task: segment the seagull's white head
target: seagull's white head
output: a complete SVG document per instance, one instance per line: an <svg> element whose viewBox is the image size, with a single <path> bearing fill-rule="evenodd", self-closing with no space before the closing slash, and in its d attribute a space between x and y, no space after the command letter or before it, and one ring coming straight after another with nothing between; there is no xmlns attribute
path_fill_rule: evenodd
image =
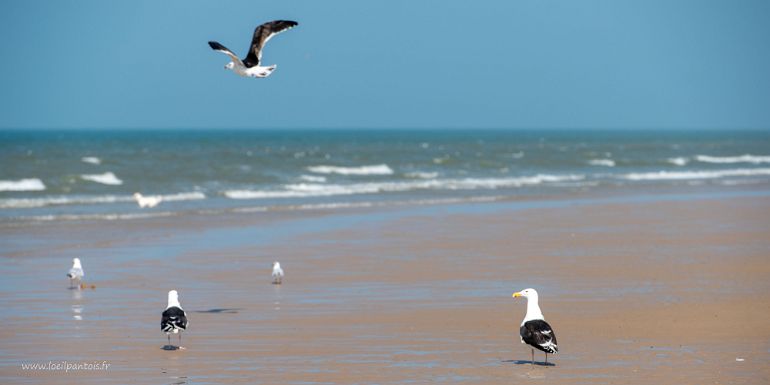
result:
<svg viewBox="0 0 770 385"><path fill-rule="evenodd" d="M274 262L273 263L273 269L279 269L280 267L280 263L276 261Z"/></svg>
<svg viewBox="0 0 770 385"><path fill-rule="evenodd" d="M521 291L517 292L512 295L514 298L519 297L524 297L528 299L532 299L537 300L538 298L538 294L536 290L531 288L528 288Z"/></svg>
<svg viewBox="0 0 770 385"><path fill-rule="evenodd" d="M133 195L133 196L135 199L139 199L143 197L142 196L139 192L135 192Z"/></svg>
<svg viewBox="0 0 770 385"><path fill-rule="evenodd" d="M168 307L176 306L181 308L181 306L178 300L178 294L176 290L170 290L168 294Z"/></svg>
<svg viewBox="0 0 770 385"><path fill-rule="evenodd" d="M226 69L230 70L234 68L234 64L232 61L228 63L224 66L224 69Z"/></svg>
<svg viewBox="0 0 770 385"><path fill-rule="evenodd" d="M539 307L538 302L538 294L536 290L531 288L528 288L512 294L514 298L519 297L523 297L527 298L527 311L524 319L522 322L522 326L526 322L531 320L540 319L544 319L542 312Z"/></svg>
<svg viewBox="0 0 770 385"><path fill-rule="evenodd" d="M81 262L79 258L73 258L73 268L81 268L82 270Z"/></svg>

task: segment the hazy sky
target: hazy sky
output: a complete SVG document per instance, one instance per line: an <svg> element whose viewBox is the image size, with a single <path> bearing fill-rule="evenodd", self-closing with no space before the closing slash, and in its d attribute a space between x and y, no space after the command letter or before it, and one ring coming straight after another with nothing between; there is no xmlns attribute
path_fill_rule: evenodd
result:
<svg viewBox="0 0 770 385"><path fill-rule="evenodd" d="M199 128L429 127L538 128L770 128L770 1L632 0L371 1L205 1L3 0L0 4L0 33L5 40L0 69L0 128L48 127ZM227 57L208 48L207 40L217 40L244 58L255 25L274 19L297 20L301 25L269 41L262 62L279 66L268 79L245 79L223 69Z"/></svg>

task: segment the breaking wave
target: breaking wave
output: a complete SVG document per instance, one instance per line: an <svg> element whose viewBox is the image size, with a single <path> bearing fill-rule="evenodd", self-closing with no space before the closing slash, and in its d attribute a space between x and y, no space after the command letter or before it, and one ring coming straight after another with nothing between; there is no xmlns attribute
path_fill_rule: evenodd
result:
<svg viewBox="0 0 770 385"><path fill-rule="evenodd" d="M99 196L52 196L40 198L26 198L0 199L0 208L32 208L62 205L83 205L106 204L129 202L134 202L134 198L129 195L103 195ZM192 192L188 193L183 193L164 195L160 196L165 201L175 201L198 200L206 198L205 194L198 192Z"/></svg>
<svg viewBox="0 0 770 385"><path fill-rule="evenodd" d="M374 165L355 167L342 167L325 165L313 166L306 168L311 172L323 174L359 175L392 175L394 172L388 165L384 164Z"/></svg>
<svg viewBox="0 0 770 385"><path fill-rule="evenodd" d="M770 175L770 168L759 168L757 169L740 169L709 171L662 171L642 173L632 173L620 176L624 179L636 181L641 181L645 180L649 181L658 180L682 180L705 179L712 179L728 177L742 177Z"/></svg>
<svg viewBox="0 0 770 385"><path fill-rule="evenodd" d="M742 163L760 164L761 163L770 163L770 156L758 156L746 154L744 155L738 156L720 157L704 155L699 155L695 156L695 159L700 162L725 164Z"/></svg>
<svg viewBox="0 0 770 385"><path fill-rule="evenodd" d="M342 185L338 184L294 184L284 185L282 190L226 190L223 195L232 199L300 198L305 197L318 197L389 192L401 192L417 190L459 190L492 189L510 187L518 187L560 182L581 180L585 177L581 175L545 175L541 174L527 177L497 178L477 178L409 181L397 182L362 183Z"/></svg>
<svg viewBox="0 0 770 385"><path fill-rule="evenodd" d="M102 184L109 185L122 185L123 181L118 178L111 172L107 172L103 174L85 174L80 176L82 179Z"/></svg>
<svg viewBox="0 0 770 385"><path fill-rule="evenodd" d="M45 185L43 183L40 179L34 178L27 179L23 179L14 181L12 180L0 180L0 191L42 191L46 189Z"/></svg>
<svg viewBox="0 0 770 385"><path fill-rule="evenodd" d="M593 159L588 161L588 164L593 166L597 166L614 167L616 163L615 162L614 160L610 159Z"/></svg>

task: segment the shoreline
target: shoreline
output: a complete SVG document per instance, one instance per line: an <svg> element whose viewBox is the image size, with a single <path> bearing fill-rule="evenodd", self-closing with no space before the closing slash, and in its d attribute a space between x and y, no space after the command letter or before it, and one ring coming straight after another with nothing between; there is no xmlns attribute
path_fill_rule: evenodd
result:
<svg viewBox="0 0 770 385"><path fill-rule="evenodd" d="M158 209L136 209L131 212L100 214L90 214L36 215L3 218L0 222L0 228L9 228L64 223L86 224L92 222L137 221L174 221L183 218L209 217L218 220L256 215L278 216L282 214L295 215L322 213L343 214L347 212L365 211L376 212L384 210L402 210L427 208L437 206L447 206L458 207L481 204L491 204L509 206L516 206L520 209L538 208L562 204L585 204L630 203L641 201L657 201L699 199L722 199L738 197L770 196L770 187L762 185L739 188L720 186L677 186L631 189L627 187L597 191L578 191L541 194L500 195L494 194L436 198L367 200L365 194L356 196L359 200L339 202L324 202L292 203L269 205L244 205L214 209L187 209L175 211L164 211L162 206ZM246 199L241 202L255 201Z"/></svg>
<svg viewBox="0 0 770 385"><path fill-rule="evenodd" d="M770 379L770 307L769 260L770 196L765 191L742 194L627 195L615 199L559 200L531 206L531 202L501 202L392 208L270 213L257 216L180 217L149 220L49 224L3 230L3 257L8 277L0 284L5 330L0 335L0 377L17 382L56 383L69 378L85 383L264 382L303 383L404 383L416 381L493 384L548 379L566 383L763 383ZM552 359L556 367L529 366L529 349L518 342L518 327L525 310L524 303L510 298L512 292L535 286L540 292L542 310L558 336L561 353ZM157 326L165 301L165 291L175 288L192 324L183 338L187 350L170 352L159 349L167 341ZM21 370L20 363L52 360L109 361L108 371L59 375ZM76 254L83 260L87 283L97 285L95 290L65 291L67 262ZM287 274L283 285L270 285L270 263L279 259Z"/></svg>

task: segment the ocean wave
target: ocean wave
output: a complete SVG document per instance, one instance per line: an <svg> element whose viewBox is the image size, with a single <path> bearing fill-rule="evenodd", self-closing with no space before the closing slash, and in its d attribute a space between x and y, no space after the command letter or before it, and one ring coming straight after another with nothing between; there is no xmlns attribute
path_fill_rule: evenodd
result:
<svg viewBox="0 0 770 385"><path fill-rule="evenodd" d="M672 164L679 166L684 166L688 164L689 162L690 161L686 158L682 157L677 157L673 158L668 158L667 161Z"/></svg>
<svg viewBox="0 0 770 385"><path fill-rule="evenodd" d="M766 163L770 163L770 156L759 156L747 154L739 156L734 156L720 157L704 155L698 155L694 157L697 161L709 163L729 164L736 163L748 163L755 164Z"/></svg>
<svg viewBox="0 0 770 385"><path fill-rule="evenodd" d="M155 212L151 213L117 213L95 214L70 214L50 215L24 216L15 218L26 221L45 222L56 221L78 221L103 220L112 221L119 220L142 219L177 216L180 213L168 212Z"/></svg>
<svg viewBox="0 0 770 385"><path fill-rule="evenodd" d="M107 172L102 174L85 174L80 176L82 179L90 181L107 185L122 185L123 181L118 178L111 172Z"/></svg>
<svg viewBox="0 0 770 385"><path fill-rule="evenodd" d="M439 174L436 172L412 172L404 174L406 177L413 178L428 179L432 179L436 178Z"/></svg>
<svg viewBox="0 0 770 385"><path fill-rule="evenodd" d="M92 164L97 165L101 164L101 159L97 158L99 157L93 157L89 156L87 157L82 157L81 160L82 162Z"/></svg>
<svg viewBox="0 0 770 385"><path fill-rule="evenodd" d="M279 206L272 208L274 211L289 210L324 210L347 209L381 207L387 207L413 205L434 205L445 204L468 203L474 203L493 202L503 199L499 196L493 196L491 197L474 197L452 198L422 199L415 199L399 201L383 201L379 202L375 201L353 202L323 203L304 204L298 205Z"/></svg>
<svg viewBox="0 0 770 385"><path fill-rule="evenodd" d="M311 172L323 174L359 175L392 175L394 172L388 165L384 164L374 165L355 167L344 167L324 165L317 166L313 166L306 168Z"/></svg>
<svg viewBox="0 0 770 385"><path fill-rule="evenodd" d="M501 196L478 196L476 197L421 199L415 199L399 201L376 201L354 202L320 203L316 203L293 205L265 206L243 207L176 212L172 211L132 213L75 214L56 214L14 217L13 220L33 222L70 221L80 221L103 220L107 221L141 219L180 216L188 214L207 215L214 215L228 213L258 213L274 211L334 210L379 207L391 207L411 205L432 205L462 203L473 203L494 202L505 198Z"/></svg>
<svg viewBox="0 0 770 385"><path fill-rule="evenodd" d="M129 195L102 195L100 196L53 196L38 198L26 198L0 199L0 209L19 208L33 208L62 205L83 205L106 204L130 202L134 202L134 198ZM206 197L203 193L197 192L192 192L188 193L183 193L164 195L159 196L165 201L180 201L205 199Z"/></svg>
<svg viewBox="0 0 770 385"><path fill-rule="evenodd" d="M326 177L320 176L304 175L300 175L299 179L307 182L322 183L326 182Z"/></svg>
<svg viewBox="0 0 770 385"><path fill-rule="evenodd" d="M178 201L199 200L206 199L206 195L201 192L189 192L185 193L178 193L174 194L160 195L163 201L169 202L172 201Z"/></svg>
<svg viewBox="0 0 770 385"><path fill-rule="evenodd" d="M229 190L222 193L225 197L233 199L257 199L318 197L361 194L369 194L387 192L403 192L417 190L459 190L492 189L510 187L518 187L551 183L582 180L585 176L579 175L548 175L540 174L532 176L504 178L479 178L427 180L396 182L363 183L340 185L342 184L293 184L285 185L283 190Z"/></svg>
<svg viewBox="0 0 770 385"><path fill-rule="evenodd" d="M662 171L642 173L631 173L620 176L625 179L637 181L646 180L681 180L704 179L714 179L728 177L738 177L761 176L770 175L770 168L760 168L756 169L740 169L709 171Z"/></svg>
<svg viewBox="0 0 770 385"><path fill-rule="evenodd" d="M4 199L0 200L0 208L32 208L59 205L96 204L124 202L128 202L134 200L129 196L95 196L91 197L85 196L52 196L54 197L32 198Z"/></svg>
<svg viewBox="0 0 770 385"><path fill-rule="evenodd" d="M588 161L588 164L593 166L597 166L614 167L616 163L615 162L614 160L610 159L593 159Z"/></svg>
<svg viewBox="0 0 770 385"><path fill-rule="evenodd" d="M28 178L14 181L12 180L0 180L0 191L42 191L46 189L45 185L43 183L40 179L34 178Z"/></svg>

